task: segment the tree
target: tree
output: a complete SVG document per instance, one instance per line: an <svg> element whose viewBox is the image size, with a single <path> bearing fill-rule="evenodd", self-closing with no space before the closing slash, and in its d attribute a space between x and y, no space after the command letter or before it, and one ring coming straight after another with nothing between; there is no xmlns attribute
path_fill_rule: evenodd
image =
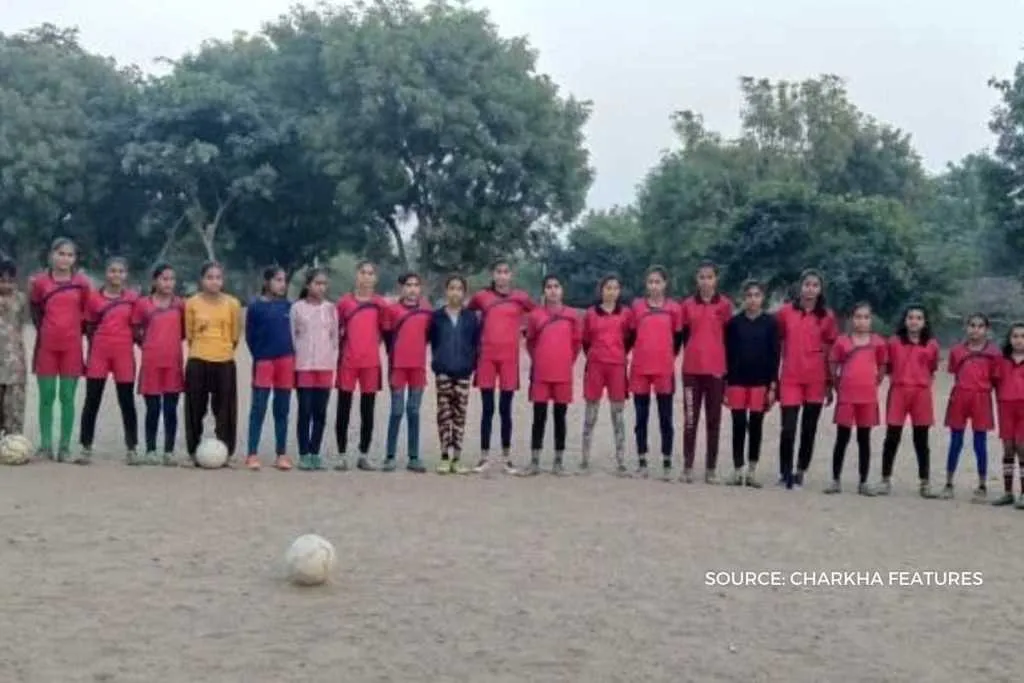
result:
<svg viewBox="0 0 1024 683"><path fill-rule="evenodd" d="M990 128L997 138L995 153L998 166L987 170L988 194L990 204L996 215L997 227L1005 244L1018 259L1024 248L1024 61L1017 63L1012 78L990 80L990 85L999 92L1001 101L993 112Z"/></svg>

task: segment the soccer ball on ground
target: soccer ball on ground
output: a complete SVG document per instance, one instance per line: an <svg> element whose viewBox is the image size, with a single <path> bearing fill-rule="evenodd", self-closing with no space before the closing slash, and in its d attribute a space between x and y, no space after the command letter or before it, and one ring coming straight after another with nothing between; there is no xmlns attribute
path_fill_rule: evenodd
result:
<svg viewBox="0 0 1024 683"><path fill-rule="evenodd" d="M333 545L325 539L315 534L307 534L296 539L289 548L285 556L288 578L292 583L302 586L314 586L324 584L329 578L335 565L336 555Z"/></svg>
<svg viewBox="0 0 1024 683"><path fill-rule="evenodd" d="M9 465L22 465L28 463L31 458L33 447L32 443L25 437L19 434L9 434L4 436L0 440L0 464Z"/></svg>
<svg viewBox="0 0 1024 683"><path fill-rule="evenodd" d="M216 469L221 468L227 463L228 457L228 450L226 445L218 439L212 438L204 438L200 443L196 451L195 457L197 463L201 468L208 469Z"/></svg>

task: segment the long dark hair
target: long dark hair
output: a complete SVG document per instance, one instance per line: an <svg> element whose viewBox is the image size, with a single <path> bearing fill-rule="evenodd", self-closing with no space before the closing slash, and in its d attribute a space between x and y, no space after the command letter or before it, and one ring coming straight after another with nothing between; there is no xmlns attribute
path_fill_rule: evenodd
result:
<svg viewBox="0 0 1024 683"><path fill-rule="evenodd" d="M284 269L278 266L269 266L263 270L262 277L261 296L265 297L272 296L269 290L270 282L280 273L285 273Z"/></svg>
<svg viewBox="0 0 1024 683"><path fill-rule="evenodd" d="M172 265L166 262L161 262L156 265L153 270L151 276L151 280L150 295L155 294L157 289L156 284L156 280L167 271L169 270L173 271L174 269Z"/></svg>
<svg viewBox="0 0 1024 683"><path fill-rule="evenodd" d="M911 344L906 322L908 315L912 312L916 311L921 313L925 321L924 326L919 334L919 344L923 346L927 344L933 337L929 315L924 305L917 303L911 303L906 306L902 312L896 333L901 342L905 344Z"/></svg>
<svg viewBox="0 0 1024 683"><path fill-rule="evenodd" d="M1013 332L1018 329L1024 330L1024 322L1020 321L1016 321L1012 323L1007 331L1002 348L1003 355L1008 359L1012 357L1013 351L1011 340Z"/></svg>
<svg viewBox="0 0 1024 683"><path fill-rule="evenodd" d="M315 267L308 269L305 275L303 286L300 291L298 297L300 300L304 300L308 298L311 284L317 277L322 276L326 277L327 273L326 269L318 267Z"/></svg>
<svg viewBox="0 0 1024 683"><path fill-rule="evenodd" d="M814 315L819 318L824 318L828 313L825 289L826 285L824 276L822 272L816 269L806 269L801 272L797 287L793 297L793 304L798 307L800 306L802 285L807 279L812 277L817 279L821 286L813 310Z"/></svg>

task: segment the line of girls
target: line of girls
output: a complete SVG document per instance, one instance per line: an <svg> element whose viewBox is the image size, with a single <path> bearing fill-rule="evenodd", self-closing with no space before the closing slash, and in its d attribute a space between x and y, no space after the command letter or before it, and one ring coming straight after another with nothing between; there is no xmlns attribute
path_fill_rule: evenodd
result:
<svg viewBox="0 0 1024 683"><path fill-rule="evenodd" d="M715 483L722 405L732 412L734 473L727 483L756 487L764 415L776 402L781 406L780 485L799 489L810 465L821 409L834 401L837 430L830 492L837 492L846 447L856 431L861 495L887 494L904 422L911 421L922 496L930 497L928 435L933 422L932 385L940 354L921 306L908 306L896 335L887 342L871 332L871 307L860 303L852 312L850 334L839 336L835 316L825 303L823 275L811 270L802 275L797 296L772 316L764 312L764 287L753 281L743 285L743 310L735 316L730 300L718 292L718 268L705 262L696 270L696 293L678 303L667 296L668 276L663 268L651 267L645 279L645 295L628 306L620 303L621 283L609 275L599 285L599 300L582 314L563 305L559 278L546 276L540 306L514 285L508 261L493 265L491 285L469 297L465 280L455 275L446 280L446 304L434 311L422 297L419 276L403 275L399 300L390 302L376 294L377 272L372 263L359 263L355 290L330 304L326 272L310 270L298 302L288 302L285 272L272 267L265 272L263 293L249 305L245 336L254 359L247 467L259 469L256 449L272 393L277 468L291 469L285 446L291 390L299 390L299 467L322 469L321 447L331 386L340 392L335 427L338 455L333 467L346 470L349 415L358 389L360 420L357 467L369 471L375 400L384 380L378 347L386 345L391 400L384 470L394 470L401 422L407 419L408 469L424 472L419 450L419 410L425 388L428 346L436 379L442 473L467 471L460 465L470 378L481 392L480 471L491 469L491 431L496 406L500 421L501 464L511 473L512 400L519 387L520 340L524 317L533 409L530 461L522 473L537 475L550 406L555 442L554 473L564 472L567 405L573 401L573 366L580 351L586 353L581 471L588 471L600 401L608 396L617 472L626 476L624 402L633 395L638 476L648 477L648 425L653 394L661 437L663 478L672 479L674 367L683 347L684 459L680 480L692 483L698 421L703 410L707 432L705 482ZM130 462L174 464L177 396L186 390L186 446L191 456L200 439L208 404L212 404L218 438L234 452L237 403L234 355L241 333L238 300L222 292L224 271L214 263L203 267L199 293L184 303L174 296L175 276L169 265L156 268L150 296L140 298L124 288L125 262L115 259L108 264L105 285L95 293L74 269L74 244L58 239L51 253L51 269L33 278L30 301L39 333L34 363L40 384L41 451L52 452L52 405L58 395L63 409L58 459L68 459L75 380L81 373L79 323L90 343L85 372L88 383L77 462L88 462L105 378L115 376ZM1004 494L996 503L1013 504L1014 464L1024 458L1024 325L1012 325L1002 351L988 341L989 325L983 315L969 318L966 339L950 351L949 371L956 377L945 420L951 432L944 497L953 497L953 480L968 423L973 428L979 480L973 499L986 500L987 432L994 427L991 394L996 391L1004 447ZM877 387L890 374L881 486L869 487L870 429L880 422ZM146 400L146 457L135 456L132 343L143 348L139 388ZM165 431L164 455L156 457L156 432L162 414ZM182 373L181 338L189 344L189 359Z"/></svg>

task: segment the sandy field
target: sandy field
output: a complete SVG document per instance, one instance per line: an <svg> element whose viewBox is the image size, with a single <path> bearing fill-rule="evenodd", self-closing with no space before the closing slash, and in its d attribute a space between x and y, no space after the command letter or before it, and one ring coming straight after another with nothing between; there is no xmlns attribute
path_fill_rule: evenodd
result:
<svg viewBox="0 0 1024 683"><path fill-rule="evenodd" d="M823 496L833 433L827 412L807 489L792 493L769 486L760 491L612 478L605 473L573 478L441 477L437 475L169 470L124 467L113 391L108 388L96 447L108 456L88 468L42 463L0 471L0 563L7 578L0 594L0 683L16 683L464 681L468 683L535 681L874 683L885 681L1019 681L1024 603L1024 512L969 504L975 464L969 452L962 458L959 501L924 501L916 496L916 471L907 433L899 458L894 497ZM293 538L311 531L333 540L341 559L331 586L300 590L284 582L280 558ZM900 586L890 571L980 571L981 585L966 587ZM792 574L847 571L878 572L883 586L798 585ZM770 586L706 585L708 571L778 572L757 578ZM767 481L777 469L777 412L766 431L762 477ZM528 407L522 394L516 402L516 455L528 456ZM430 465L437 459L430 394L424 406L424 447ZM603 413L597 457L602 469L610 469L610 429ZM577 460L582 408L572 407L569 459ZM946 436L938 429L933 436L934 470L943 476ZM374 454L381 457L387 406L378 402ZM992 439L991 489L999 491L999 449ZM471 404L469 444L477 443L478 399ZM845 483L853 489L857 457L851 446ZM722 437L723 473L730 469L727 424ZM240 423L245 425L247 391L241 391ZM270 461L269 427L261 452ZM940 412L949 386L936 392Z"/></svg>

